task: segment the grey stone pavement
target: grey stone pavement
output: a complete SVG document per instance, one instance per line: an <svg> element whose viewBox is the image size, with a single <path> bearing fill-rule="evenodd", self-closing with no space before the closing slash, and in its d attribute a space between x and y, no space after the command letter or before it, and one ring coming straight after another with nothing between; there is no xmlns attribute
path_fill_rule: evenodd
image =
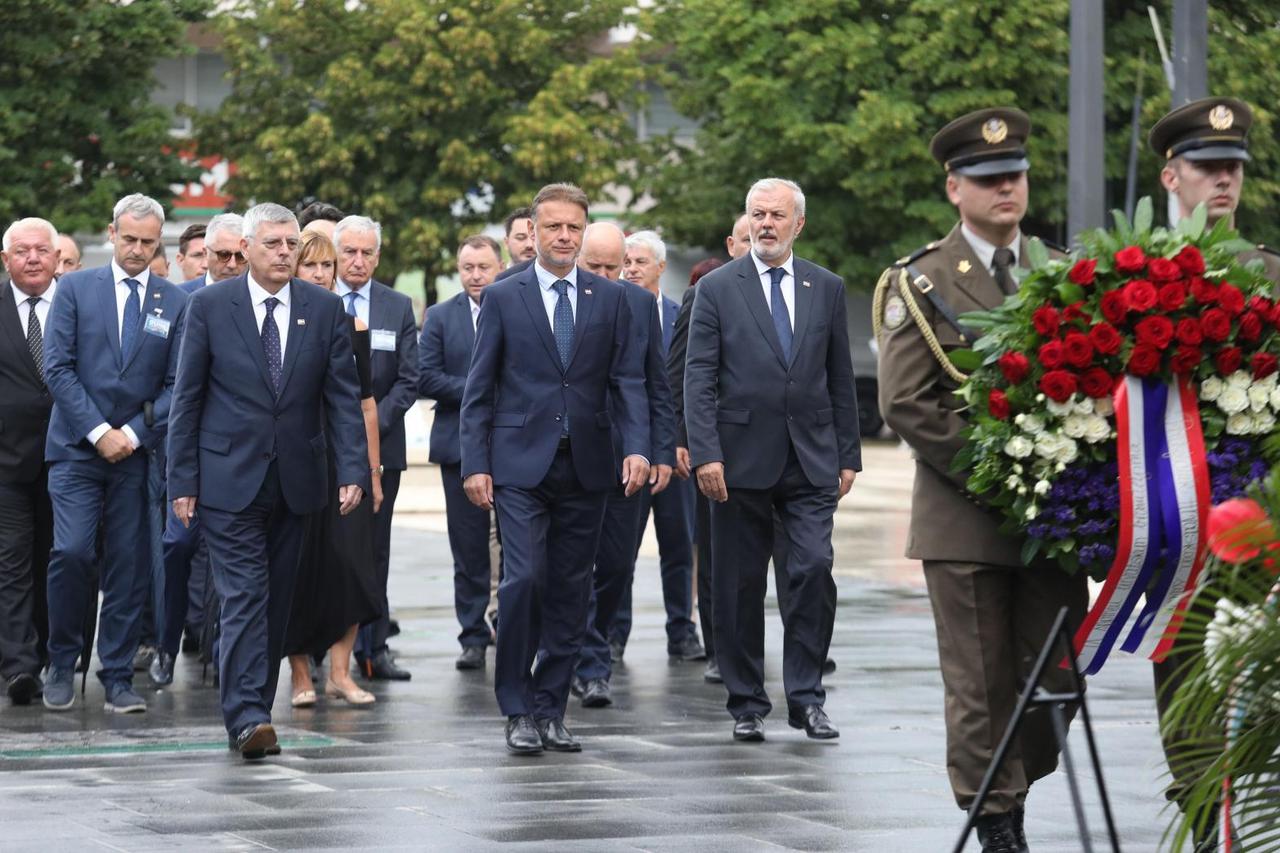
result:
<svg viewBox="0 0 1280 853"><path fill-rule="evenodd" d="M722 687L703 683L701 664L672 664L666 659L656 555L652 540L643 547L635 585L636 625L609 709L589 710L571 700L567 723L583 739L583 753L524 758L507 756L489 670L458 673L449 554L435 469L415 466L406 477L393 545L391 600L404 632L392 641L413 681L376 684L377 706L361 710L323 699L314 710L290 710L286 672L275 712L285 751L277 758L247 766L228 753L212 687L200 682L200 664L183 658L172 689L156 690L141 672L136 681L150 704L143 716L104 715L102 689L91 678L87 699L68 714L52 714L39 707L0 707L0 851L121 850L398 849L464 851L504 848L557 851L950 850L963 822L948 790L943 755L942 694L932 622L918 567L902 557L912 464L900 446L880 443L867 448L866 469L837 519L836 566L840 594L826 709L842 731L838 742L814 743L786 725L781 680L781 627L772 610L768 624L768 685L776 706L763 745L734 744ZM1089 698L1123 850L1156 850L1170 818L1159 792L1163 772L1147 663L1130 658L1115 661L1091 683ZM1037 785L1030 795L1027 831L1034 851L1080 851L1068 788L1061 772ZM1079 724L1071 737L1097 847L1104 850L1100 810Z"/></svg>

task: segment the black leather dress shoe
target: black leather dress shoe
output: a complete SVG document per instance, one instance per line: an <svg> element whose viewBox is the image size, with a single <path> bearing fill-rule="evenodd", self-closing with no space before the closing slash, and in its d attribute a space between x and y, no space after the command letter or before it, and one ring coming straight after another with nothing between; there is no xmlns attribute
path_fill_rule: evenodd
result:
<svg viewBox="0 0 1280 853"><path fill-rule="evenodd" d="M823 664L822 671L823 675L831 674L837 669L837 665L833 658L827 657Z"/></svg>
<svg viewBox="0 0 1280 853"><path fill-rule="evenodd" d="M706 659L706 652L696 636L690 635L677 644L668 644L668 655L672 660L687 661L698 661Z"/></svg>
<svg viewBox="0 0 1280 853"><path fill-rule="evenodd" d="M455 663L456 670L472 670L483 669L486 661L485 656L485 647L477 645L463 647L462 651Z"/></svg>
<svg viewBox="0 0 1280 853"><path fill-rule="evenodd" d="M281 754L281 748L278 742L273 745L267 746L264 751L266 756L275 756ZM233 751L237 751L237 736L228 734L228 748Z"/></svg>
<svg viewBox="0 0 1280 853"><path fill-rule="evenodd" d="M706 666L703 677L705 682L716 684L724 683L717 663L714 659L709 659Z"/></svg>
<svg viewBox="0 0 1280 853"><path fill-rule="evenodd" d="M577 675L571 676L570 689L571 694L577 697L581 697L585 693L586 682Z"/></svg>
<svg viewBox="0 0 1280 853"><path fill-rule="evenodd" d="M753 742L760 742L765 740L763 717L757 714L746 714L736 719L733 731L733 738L738 741Z"/></svg>
<svg viewBox="0 0 1280 853"><path fill-rule="evenodd" d="M581 745L577 738L565 727L561 719L557 718L551 718L537 721L538 729L541 735L541 741L543 748L550 751L565 752L581 752Z"/></svg>
<svg viewBox="0 0 1280 853"><path fill-rule="evenodd" d="M29 673L18 673L7 679L6 684L7 695L14 705L28 705L34 697L38 696L42 693L43 685L38 677Z"/></svg>
<svg viewBox="0 0 1280 853"><path fill-rule="evenodd" d="M399 621L393 618L388 620L388 637L393 637L398 636L401 632Z"/></svg>
<svg viewBox="0 0 1280 853"><path fill-rule="evenodd" d="M519 755L532 755L541 753L543 749L543 742L542 737L531 715L516 715L509 718L506 727L506 744L509 752Z"/></svg>
<svg viewBox="0 0 1280 853"><path fill-rule="evenodd" d="M366 661L366 677L372 680L383 680L406 681L411 680L411 673L397 665L394 658L389 651L385 650L376 655L371 659Z"/></svg>
<svg viewBox="0 0 1280 853"><path fill-rule="evenodd" d="M269 722L246 727L235 737L234 750L240 753L244 760L259 760L270 754L279 754L279 747L274 728Z"/></svg>
<svg viewBox="0 0 1280 853"><path fill-rule="evenodd" d="M839 737L839 731L830 721L821 705L813 704L797 709L790 709L788 721L790 726L798 729L803 728L807 736L812 739L833 739Z"/></svg>
<svg viewBox="0 0 1280 853"><path fill-rule="evenodd" d="M157 686L166 686L172 683L174 675L174 656L163 651L158 650L149 667L149 674L153 684Z"/></svg>
<svg viewBox="0 0 1280 853"><path fill-rule="evenodd" d="M978 818L975 824L982 851L986 853L1023 853L1018 842L1014 818L1011 813L995 815L986 815Z"/></svg>
<svg viewBox="0 0 1280 853"><path fill-rule="evenodd" d="M582 697L582 703L584 707L593 708L601 708L612 704L610 683L602 678L594 678L586 681Z"/></svg>

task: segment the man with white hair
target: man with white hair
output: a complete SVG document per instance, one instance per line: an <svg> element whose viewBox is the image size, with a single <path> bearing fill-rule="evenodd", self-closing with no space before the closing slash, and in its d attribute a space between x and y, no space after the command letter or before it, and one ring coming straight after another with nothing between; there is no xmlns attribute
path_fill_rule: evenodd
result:
<svg viewBox="0 0 1280 853"><path fill-rule="evenodd" d="M685 404L691 460L700 490L710 499L716 643L720 673L729 692L728 709L735 720L733 738L744 741L764 740L764 717L772 709L764 687L764 601L776 510L788 543L788 576L791 602L784 616L783 669L789 724L818 740L839 736L824 711L823 666L830 645L836 605L831 538L836 504L849 490L861 465L855 386L848 337L844 285L838 276L793 254L793 245L805 223L805 197L793 181L768 178L755 182L745 197L752 252L707 274L697 285L689 337L685 382Z"/></svg>
<svg viewBox="0 0 1280 853"><path fill-rule="evenodd" d="M55 275L59 265L58 235L52 224L40 218L18 219L4 231L1 258L11 280L0 292L0 422L5 426L0 432L0 673L10 700L16 705L27 705L43 688L39 677L47 634L46 575L53 528L44 451L52 401L44 381L44 337L56 285Z"/></svg>
<svg viewBox="0 0 1280 853"><path fill-rule="evenodd" d="M356 657L366 678L373 680L408 680L412 674L397 665L387 646L390 629L386 590L389 571L391 524L401 476L407 465L404 416L417 399L418 379L418 335L410 298L373 279L380 258L381 224L367 217L351 215L341 220L334 229L334 242L338 253L336 293L342 299L347 313L364 321L370 330L372 383L377 408L381 446L381 470L373 473L382 479L383 504L375 516L374 552L384 605L380 618L361 629Z"/></svg>
<svg viewBox="0 0 1280 853"><path fill-rule="evenodd" d="M50 558L48 588L50 622L49 665L43 703L52 710L68 710L74 702L73 674L76 658L91 651L82 647L86 608L94 605L91 580L100 520L103 529L100 585L102 600L98 634L99 678L106 689L106 710L121 713L146 711L146 703L132 688L132 660L138 644L140 616L151 574L147 522L147 455L164 441L187 294L148 269L160 240L165 211L156 200L136 193L117 202L108 234L115 250L109 266L64 275L51 311L44 346L46 381L54 401L46 447L54 521L54 543Z"/></svg>
<svg viewBox="0 0 1280 853"><path fill-rule="evenodd" d="M204 251L207 268L205 274L183 282L180 286L188 293L193 293L201 287L241 275L246 267L246 260L241 248L243 217L234 213L223 213L213 217L205 228L204 241Z"/></svg>

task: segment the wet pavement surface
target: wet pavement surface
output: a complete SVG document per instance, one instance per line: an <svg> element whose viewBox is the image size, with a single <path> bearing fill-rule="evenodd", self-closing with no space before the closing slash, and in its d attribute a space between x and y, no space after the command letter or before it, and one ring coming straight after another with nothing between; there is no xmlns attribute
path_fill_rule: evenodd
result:
<svg viewBox="0 0 1280 853"><path fill-rule="evenodd" d="M635 628L623 662L615 673L613 707L587 710L572 698L566 723L583 741L582 753L510 757L492 690L492 652L484 672L457 672L450 560L434 469L414 469L406 478L393 546L391 601L403 632L391 641L413 681L373 684L377 705L358 709L322 697L314 709L290 709L286 670L274 715L284 754L247 766L227 751L214 691L194 657L180 658L173 687L157 691L142 672L135 681L150 705L147 714L119 717L102 712L103 690L91 677L87 697L64 715L33 707L0 706L0 850L232 850L299 849L744 851L752 850L949 851L964 821L951 799L943 759L942 695L933 627L918 568L901 557L910 487L910 460L900 448L887 444L868 448L866 469L837 519L836 561L840 598L832 654L839 668L827 678L827 710L842 732L837 742L814 742L787 726L781 682L781 625L774 615L768 622L767 684L775 705L764 744L733 743L722 687L702 681L703 664L668 662L655 549L647 541L637 571ZM1169 820L1160 791L1164 770L1154 718L1149 664L1126 657L1091 681L1089 701L1124 850L1156 850ZM1067 783L1061 772L1037 785L1028 799L1027 833L1034 851L1080 850ZM1078 723L1071 740L1096 844L1104 838L1093 776Z"/></svg>

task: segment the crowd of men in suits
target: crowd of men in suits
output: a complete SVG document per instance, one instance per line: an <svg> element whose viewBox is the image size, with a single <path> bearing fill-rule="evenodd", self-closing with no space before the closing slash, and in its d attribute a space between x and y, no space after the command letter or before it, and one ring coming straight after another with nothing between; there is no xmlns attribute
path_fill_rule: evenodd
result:
<svg viewBox="0 0 1280 853"><path fill-rule="evenodd" d="M163 207L141 194L119 200L107 230L113 258L99 269L78 270L79 248L42 218L19 219L4 232L4 263L11 279L0 303L0 668L11 701L64 711L75 706L74 673L88 665L95 628L106 711L145 712L134 678L139 649L148 646L151 684L168 685L183 646L211 645L230 747L251 760L279 752L271 717L293 587L307 578L298 556L309 518L331 501L350 512L382 478L373 555L385 595L393 507L406 458L403 416L419 397L436 402L429 457L441 467L454 564L461 670L485 668L487 646L495 644L495 689L513 754L581 748L563 721L571 692L588 708L611 705L610 673L624 653L631 622L630 595L641 538L652 513L660 549L668 654L682 662L706 659L693 616L696 537L702 631L713 654L705 678L726 685L736 740L761 741L770 704L763 683L763 604L769 555L780 554L789 723L818 739L839 735L823 711L822 675L835 615L831 518L861 465L843 286L837 277L790 252L804 222L804 195L793 182L766 178L752 187L729 247L741 249L679 305L659 290L667 250L657 233L588 222L589 199L572 184L551 184L504 222L509 267L497 240L479 234L464 239L456 254L462 293L430 308L418 333L408 298L373 280L381 244L377 223L312 204L303 225L334 234L339 275L332 293L294 277L302 229L295 213L271 202L185 230L174 261L189 279L177 285L161 275ZM347 314L369 327L382 466L370 471ZM389 606L362 630L357 660L367 678L408 679L388 650ZM325 470L328 449L336 455L336 483ZM703 524L695 524L695 493L705 502Z"/></svg>

